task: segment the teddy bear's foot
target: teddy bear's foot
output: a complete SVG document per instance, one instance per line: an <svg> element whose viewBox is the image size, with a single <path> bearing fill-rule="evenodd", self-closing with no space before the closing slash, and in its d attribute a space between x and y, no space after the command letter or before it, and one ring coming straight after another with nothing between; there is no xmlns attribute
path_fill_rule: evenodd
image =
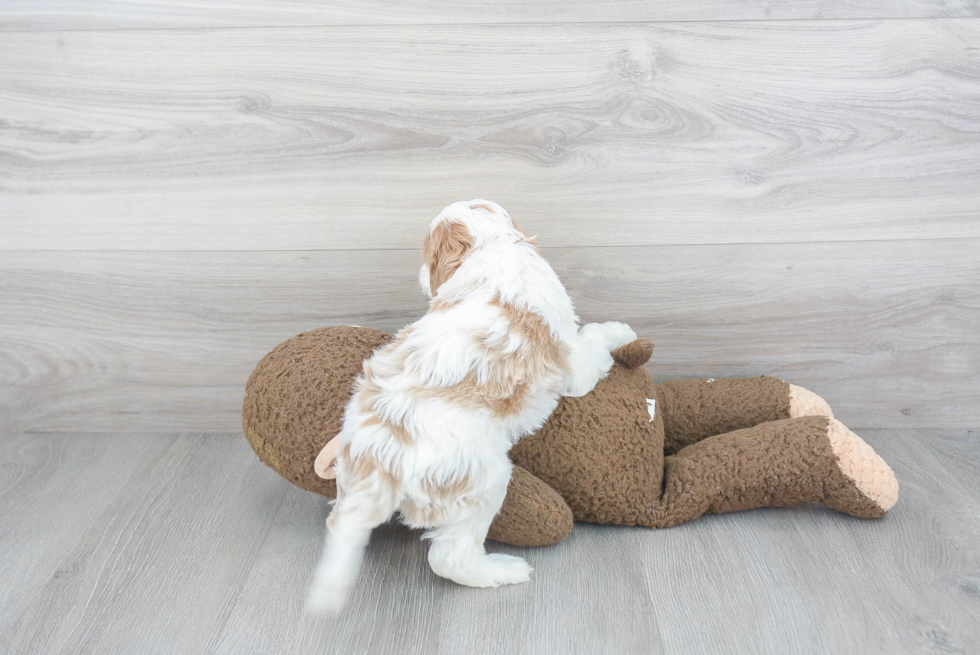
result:
<svg viewBox="0 0 980 655"><path fill-rule="evenodd" d="M706 438L665 458L663 495L660 503L644 511L637 522L655 528L677 525L707 513L721 513L761 507L785 507L818 502L838 511L860 518L875 518L883 515L895 505L898 495L898 485L892 470L872 448L838 421L824 416L807 416L780 420Z"/></svg>
<svg viewBox="0 0 980 655"><path fill-rule="evenodd" d="M806 416L826 416L833 419L833 413L828 403L821 397L815 393L797 385L789 384L789 406L788 410L790 418L794 418Z"/></svg>
<svg viewBox="0 0 980 655"><path fill-rule="evenodd" d="M868 444L837 420L831 419L828 424L828 438L837 461L837 465L843 478L826 484L824 504L836 510L861 518L874 518L882 516L897 503L899 488L894 472L888 465Z"/></svg>

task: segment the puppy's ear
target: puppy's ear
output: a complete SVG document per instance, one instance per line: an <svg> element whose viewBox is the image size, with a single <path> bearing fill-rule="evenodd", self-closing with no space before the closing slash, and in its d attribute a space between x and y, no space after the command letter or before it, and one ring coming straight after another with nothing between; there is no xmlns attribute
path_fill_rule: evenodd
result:
<svg viewBox="0 0 980 655"><path fill-rule="evenodd" d="M461 222L444 221L438 224L429 234L426 238L423 247L423 258L428 267L429 277L428 281L432 296L436 295L439 287L449 279L457 270L466 256L473 248L475 241L469 229Z"/></svg>

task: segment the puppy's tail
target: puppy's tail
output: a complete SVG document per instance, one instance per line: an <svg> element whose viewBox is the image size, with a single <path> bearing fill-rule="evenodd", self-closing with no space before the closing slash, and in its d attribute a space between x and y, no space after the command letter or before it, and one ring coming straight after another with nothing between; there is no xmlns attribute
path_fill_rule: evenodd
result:
<svg viewBox="0 0 980 655"><path fill-rule="evenodd" d="M337 501L327 522L328 532L321 558L315 572L313 582L307 594L306 611L314 613L337 614L344 606L350 589L358 571L373 529L389 519L395 508L395 491L379 472L375 471L357 483L354 488Z"/></svg>

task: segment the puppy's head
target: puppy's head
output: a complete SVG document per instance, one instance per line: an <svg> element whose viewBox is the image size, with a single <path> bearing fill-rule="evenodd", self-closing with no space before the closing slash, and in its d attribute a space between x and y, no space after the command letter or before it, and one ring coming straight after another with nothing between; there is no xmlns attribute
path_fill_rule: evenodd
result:
<svg viewBox="0 0 980 655"><path fill-rule="evenodd" d="M437 294L439 287L451 278L469 254L478 249L498 240L517 241L528 237L514 223L507 212L499 205L489 201L476 199L468 202L458 202L448 206L433 220L423 246L423 263L419 276L420 284L427 297L431 298Z"/></svg>

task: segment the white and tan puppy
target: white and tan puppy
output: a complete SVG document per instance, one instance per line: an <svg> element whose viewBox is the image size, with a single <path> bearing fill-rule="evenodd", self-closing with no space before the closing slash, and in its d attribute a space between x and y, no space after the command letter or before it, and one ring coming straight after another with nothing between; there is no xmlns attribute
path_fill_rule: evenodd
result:
<svg viewBox="0 0 980 655"><path fill-rule="evenodd" d="M541 427L563 396L581 396L591 391L613 366L610 351L637 338L633 331L623 323L588 324L580 328L568 293L535 244L498 204L482 200L451 204L433 220L424 244L420 283L431 300L428 312L366 361L346 413L336 452L337 501L327 523L330 532L306 604L313 611L338 611L343 604L372 530L398 512L406 525L429 529L425 537L432 541L427 559L436 574L468 586L489 587L528 581L531 568L521 557L485 553L484 543L490 524L503 502L512 472L508 452L517 440Z"/></svg>

